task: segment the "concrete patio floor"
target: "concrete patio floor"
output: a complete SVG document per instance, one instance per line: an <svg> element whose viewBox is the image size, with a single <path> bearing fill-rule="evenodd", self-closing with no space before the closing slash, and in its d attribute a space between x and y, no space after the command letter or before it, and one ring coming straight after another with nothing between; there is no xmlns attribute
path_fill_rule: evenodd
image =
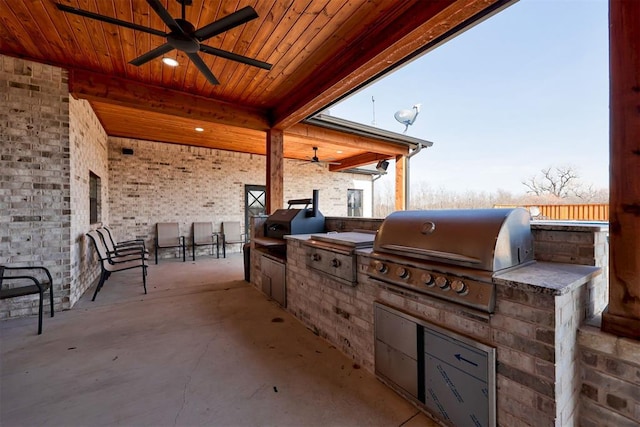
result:
<svg viewBox="0 0 640 427"><path fill-rule="evenodd" d="M429 418L353 362L243 280L243 254L231 254L226 260L202 256L195 261L163 260L149 267L148 294L143 295L140 271L115 272L92 303L92 287L73 308L44 319L43 335L36 335L37 317L0 321L0 426L87 426L110 425L147 426L437 426Z"/></svg>

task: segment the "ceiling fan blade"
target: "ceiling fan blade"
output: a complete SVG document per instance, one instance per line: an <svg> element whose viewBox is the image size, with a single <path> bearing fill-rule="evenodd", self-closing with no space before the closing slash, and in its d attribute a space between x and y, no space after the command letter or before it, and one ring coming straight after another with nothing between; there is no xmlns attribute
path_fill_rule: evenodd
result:
<svg viewBox="0 0 640 427"><path fill-rule="evenodd" d="M98 14L84 10L56 3L56 7L61 11L70 13L96 20L125 27L130 29L144 32L163 37L166 37L166 33L162 31L132 23L107 16Z"/></svg>
<svg viewBox="0 0 640 427"><path fill-rule="evenodd" d="M200 51L213 55L217 56L238 62L268 70L272 69L272 65L268 63L244 56L227 51L219 49L204 45L200 45Z"/></svg>
<svg viewBox="0 0 640 427"><path fill-rule="evenodd" d="M247 6L235 12L209 24L197 30L193 34L199 41L203 41L228 30L257 18L258 16L254 9L250 6Z"/></svg>
<svg viewBox="0 0 640 427"><path fill-rule="evenodd" d="M195 53L187 53L188 56L201 73L204 75L211 84L215 85L219 84L219 82L198 54L194 52Z"/></svg>
<svg viewBox="0 0 640 427"><path fill-rule="evenodd" d="M173 32L180 34L187 35L181 27L158 0L146 0L149 5L156 13L167 26Z"/></svg>
<svg viewBox="0 0 640 427"><path fill-rule="evenodd" d="M134 59L129 62L131 64L135 66L140 66L152 60L169 52L174 49L172 46L166 43Z"/></svg>

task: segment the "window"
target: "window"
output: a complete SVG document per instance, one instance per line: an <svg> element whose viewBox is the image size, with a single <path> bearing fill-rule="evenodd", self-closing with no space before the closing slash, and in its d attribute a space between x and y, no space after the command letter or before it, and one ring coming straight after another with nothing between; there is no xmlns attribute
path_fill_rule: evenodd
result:
<svg viewBox="0 0 640 427"><path fill-rule="evenodd" d="M266 213L266 187L261 185L245 185L245 230L247 237L247 242L250 235L250 218L253 216L261 215Z"/></svg>
<svg viewBox="0 0 640 427"><path fill-rule="evenodd" d="M362 202L363 198L363 190L359 189L348 189L347 199L348 211L348 217L363 217L363 206Z"/></svg>
<svg viewBox="0 0 640 427"><path fill-rule="evenodd" d="M89 182L89 202L90 224L94 224L100 222L100 212L101 208L100 191L101 184L100 183L100 177L90 171Z"/></svg>

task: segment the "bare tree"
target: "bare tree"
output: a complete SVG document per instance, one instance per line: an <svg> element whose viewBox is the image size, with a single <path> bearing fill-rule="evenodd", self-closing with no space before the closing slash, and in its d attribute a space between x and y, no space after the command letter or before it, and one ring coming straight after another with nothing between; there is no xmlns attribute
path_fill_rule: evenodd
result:
<svg viewBox="0 0 640 427"><path fill-rule="evenodd" d="M609 195L608 188L597 189L590 185L586 185L580 182L577 172L570 166L543 169L541 177L534 177L523 183L530 190L525 194L513 194L503 189L499 189L492 193L471 191L458 192L441 188L434 188L424 181L412 182L411 191L411 204L410 209L451 209L474 208L489 208L499 205L515 206L524 205L556 204L579 203L607 203ZM376 182L374 201L374 217L383 218L395 210L395 195L394 182Z"/></svg>
<svg viewBox="0 0 640 427"><path fill-rule="evenodd" d="M527 193L539 196L551 195L561 199L565 199L576 194L581 191L581 186L579 182L579 176L576 171L572 166L560 166L558 167L550 167L541 170L541 175L537 175L530 178L526 181L521 182L529 189Z"/></svg>

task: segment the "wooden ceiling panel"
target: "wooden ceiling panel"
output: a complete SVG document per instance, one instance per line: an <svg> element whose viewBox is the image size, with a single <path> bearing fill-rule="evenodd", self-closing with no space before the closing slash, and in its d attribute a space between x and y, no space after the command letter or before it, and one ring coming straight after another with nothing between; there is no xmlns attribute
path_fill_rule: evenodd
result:
<svg viewBox="0 0 640 427"><path fill-rule="evenodd" d="M112 136L171 143L264 155L266 151L266 132L218 124L204 121L113 105L108 103L92 102L91 105L107 133ZM362 155L367 149L364 142L358 143L350 136L318 128L315 138L304 138L301 134L313 134L305 124L303 128L291 133L286 132L284 138L284 154L286 158L305 160L313 156L313 146L320 146L318 154L321 160L340 160ZM205 130L201 132L195 131L195 127L201 127ZM146 138L139 138L140 133ZM377 155L386 158L391 156Z"/></svg>
<svg viewBox="0 0 640 427"><path fill-rule="evenodd" d="M240 98L242 102L255 103L257 98L263 97L265 93L269 94L280 91L286 93L288 87L292 85L291 80L298 73L307 73L306 66L313 68L313 64L307 64L303 67L312 52L319 48L326 48L329 44L333 43L332 36L340 26L344 25L344 20L355 12L362 9L357 2L346 2L339 0L331 0L321 8L314 2L309 11L304 10L304 14L314 18L311 25L308 20L296 21L287 34L287 38L291 38L290 43L284 43L276 38L277 50L281 55L277 62L283 64L268 75L264 81L252 81L243 92ZM332 58L329 54L326 58Z"/></svg>
<svg viewBox="0 0 640 427"><path fill-rule="evenodd" d="M206 40L204 44L273 64L269 71L202 53L198 53L221 83L212 86L182 52L171 51L182 65L175 68L165 66L158 57L138 67L128 62L166 42L164 37L60 11L55 4L62 4L165 32L170 30L145 0L0 0L0 53L66 68L70 71L70 87L74 96L121 108L124 114L102 112L101 119L107 130L126 132L121 123L110 123L126 116L129 137L148 140L159 122L169 126L170 121L154 119L151 114L174 115L181 124L183 120L205 121L233 129L245 128L253 136L274 127L285 130L292 140L286 155L304 158L310 144L338 144L332 150L337 151L343 143L344 158L365 158L369 153L390 154L375 140L369 149L348 138L339 144L332 139L302 137L297 123L413 57L417 51L428 50L434 40L460 31L517 0L295 0L195 0L185 9L185 17L197 30L246 6L252 6L258 14L257 18ZM182 6L175 0L159 0L172 17L181 18ZM166 134L179 144L178 130L167 128ZM244 146L241 150L259 150Z"/></svg>

